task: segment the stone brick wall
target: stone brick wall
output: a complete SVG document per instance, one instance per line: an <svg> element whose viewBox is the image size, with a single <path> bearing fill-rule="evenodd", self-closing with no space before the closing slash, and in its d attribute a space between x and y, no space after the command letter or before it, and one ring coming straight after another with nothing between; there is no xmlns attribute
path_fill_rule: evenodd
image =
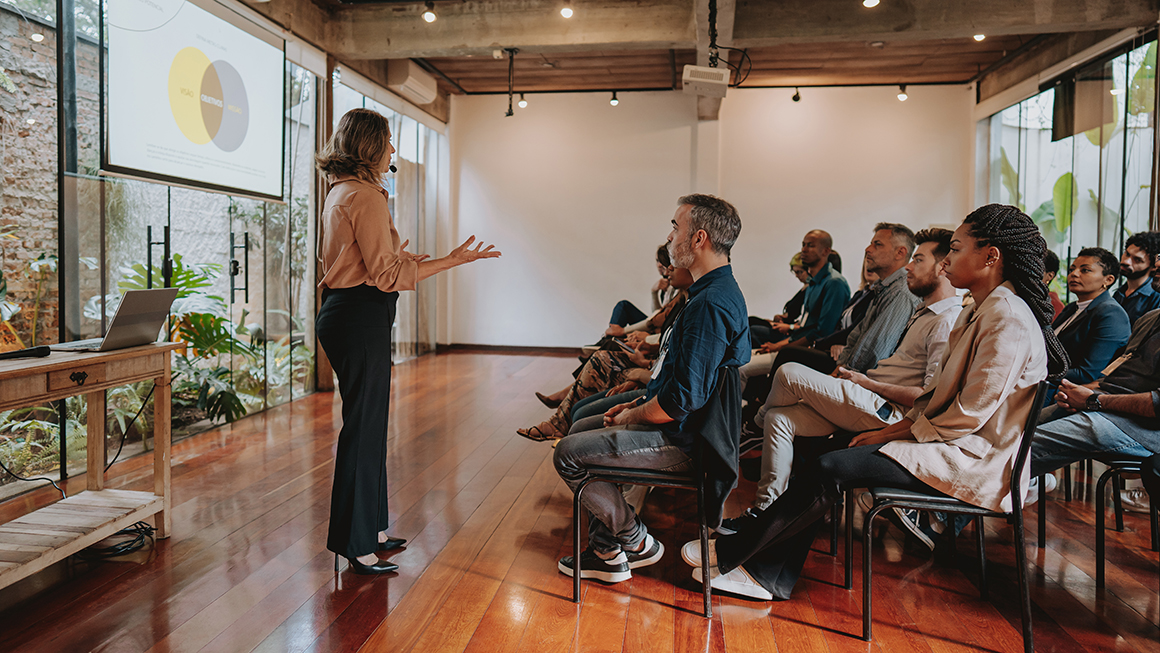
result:
<svg viewBox="0 0 1160 653"><path fill-rule="evenodd" d="M0 88L0 227L12 233L0 240L0 268L8 284L8 301L21 305L22 311L10 321L27 346L31 345L32 321L37 292L37 276L29 271L28 264L42 254L57 254L57 99L56 32L51 25L27 19L0 4L0 64L16 86L15 95ZM99 163L98 136L98 112L97 45L86 38L77 43L78 68L77 73L79 159L81 172L94 173ZM56 341L58 325L57 275L47 273L40 282L40 302L36 330L38 344ZM33 33L44 34L44 40L38 43L30 39ZM82 209L88 199L81 194Z"/></svg>

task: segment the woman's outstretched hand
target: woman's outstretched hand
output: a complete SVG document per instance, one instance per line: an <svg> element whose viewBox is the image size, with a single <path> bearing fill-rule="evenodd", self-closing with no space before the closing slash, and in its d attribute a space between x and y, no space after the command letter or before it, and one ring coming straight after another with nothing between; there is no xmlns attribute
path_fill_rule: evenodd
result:
<svg viewBox="0 0 1160 653"><path fill-rule="evenodd" d="M495 245L488 245L485 249L483 241L480 241L473 249L472 245L476 240L473 234L462 244L451 252L447 257L459 264L469 263L484 258L496 258L501 256L501 252L494 249Z"/></svg>
<svg viewBox="0 0 1160 653"><path fill-rule="evenodd" d="M425 255L415 254L405 250L409 243L409 239L402 243L399 250L399 257L405 261L410 261L421 262L430 258L430 255Z"/></svg>

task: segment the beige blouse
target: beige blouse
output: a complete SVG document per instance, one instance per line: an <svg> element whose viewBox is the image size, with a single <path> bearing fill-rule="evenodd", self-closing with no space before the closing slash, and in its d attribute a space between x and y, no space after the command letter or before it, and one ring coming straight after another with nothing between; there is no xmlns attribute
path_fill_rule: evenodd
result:
<svg viewBox="0 0 1160 653"><path fill-rule="evenodd" d="M342 177L333 181L322 212L320 227L321 241L318 250L322 261L324 273L319 286L325 288L350 288L364 284L373 286L385 292L415 289L417 283L418 263L408 257L401 257L401 240L388 210L386 190L381 187L353 177Z"/></svg>
<svg viewBox="0 0 1160 653"><path fill-rule="evenodd" d="M1017 296L1009 282L995 288L982 304L964 309L949 337L941 367L930 387L919 397L907 417L915 421L911 432L917 441L893 441L880 449L925 483L953 497L990 510L1011 510L1010 475L1024 423L1032 409L1037 383L1047 375L1047 356L1041 328L1027 304ZM1021 486L1025 495L1030 471L1024 466Z"/></svg>

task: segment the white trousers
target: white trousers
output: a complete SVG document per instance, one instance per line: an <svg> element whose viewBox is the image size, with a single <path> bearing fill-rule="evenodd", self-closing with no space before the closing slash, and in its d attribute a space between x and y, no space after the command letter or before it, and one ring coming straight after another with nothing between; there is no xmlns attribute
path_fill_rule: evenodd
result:
<svg viewBox="0 0 1160 653"><path fill-rule="evenodd" d="M742 392L744 391L748 379L754 377L768 375L772 369L777 353L753 353L749 362L739 368Z"/></svg>
<svg viewBox="0 0 1160 653"><path fill-rule="evenodd" d="M763 510L786 490L792 470L794 437L826 437L839 430L858 432L879 429L903 419L905 411L882 397L850 381L836 378L797 363L786 363L777 370L768 399L757 415L757 423L763 426L762 476L758 486L755 506ZM879 415L880 409L884 415L888 409L890 414L884 418Z"/></svg>

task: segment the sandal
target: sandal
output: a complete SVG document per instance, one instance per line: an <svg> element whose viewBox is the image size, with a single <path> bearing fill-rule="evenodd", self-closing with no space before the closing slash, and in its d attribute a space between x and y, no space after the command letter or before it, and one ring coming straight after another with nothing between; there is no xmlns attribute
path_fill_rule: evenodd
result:
<svg viewBox="0 0 1160 653"><path fill-rule="evenodd" d="M563 400L553 400L548 396L544 395L539 392L535 392L535 396L542 404L551 409L555 409L559 407Z"/></svg>
<svg viewBox="0 0 1160 653"><path fill-rule="evenodd" d="M559 440L564 436L557 432L551 433L544 430L539 426L534 426L524 429L517 429L516 434L534 441L542 441Z"/></svg>

